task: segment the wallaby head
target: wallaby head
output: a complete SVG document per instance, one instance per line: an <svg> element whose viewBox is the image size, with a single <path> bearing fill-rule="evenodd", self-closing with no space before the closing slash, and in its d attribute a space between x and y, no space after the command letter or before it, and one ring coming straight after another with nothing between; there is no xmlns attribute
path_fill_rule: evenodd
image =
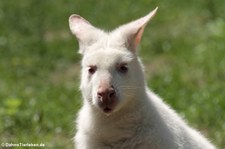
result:
<svg viewBox="0 0 225 149"><path fill-rule="evenodd" d="M137 98L135 98L140 92L144 92L145 88L143 73L141 64L137 56L136 50L141 38L144 28L151 18L155 15L157 8L151 12L147 15L141 18L119 27L111 32L105 32L93 26L85 19L78 15L71 15L69 19L69 23L70 29L75 36L78 40L79 44L79 52L83 55L82 64L82 68L81 83L80 87L84 99L86 104L97 111L100 111L108 115L120 110L127 105L128 102L131 102Z"/></svg>

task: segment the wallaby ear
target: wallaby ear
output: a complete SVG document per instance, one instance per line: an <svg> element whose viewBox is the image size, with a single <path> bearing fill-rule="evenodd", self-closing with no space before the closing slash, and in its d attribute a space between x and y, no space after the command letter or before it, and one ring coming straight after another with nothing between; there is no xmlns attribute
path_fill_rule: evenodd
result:
<svg viewBox="0 0 225 149"><path fill-rule="evenodd" d="M92 44L97 41L98 37L100 37L101 34L103 34L103 30L102 32L101 30L96 28L93 26L86 20L80 16L75 14L74 14L69 17L69 25L71 32L75 35L78 40L79 44L79 53L84 54L85 52L86 47L91 45Z"/></svg>
<svg viewBox="0 0 225 149"><path fill-rule="evenodd" d="M156 13L158 8L157 6L155 9L145 16L141 18L124 25L123 25L116 30L116 32L120 32L120 34L121 34L127 48L132 51L135 52L137 47L140 42L144 29L147 24L152 18Z"/></svg>

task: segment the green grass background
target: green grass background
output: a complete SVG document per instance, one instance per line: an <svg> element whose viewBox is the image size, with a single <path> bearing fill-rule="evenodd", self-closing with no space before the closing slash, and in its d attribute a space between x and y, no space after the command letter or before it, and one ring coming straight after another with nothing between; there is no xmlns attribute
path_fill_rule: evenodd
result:
<svg viewBox="0 0 225 149"><path fill-rule="evenodd" d="M142 0L120 0L60 0L56 1L52 0L0 0L0 144L5 142L12 143L45 143L47 148L62 149L60 148L73 149L72 139L75 132L74 120L81 103L79 88L80 64L81 55L77 54L78 45L75 39L71 34L68 27L68 17L73 13L79 14L95 25L106 30L111 30L119 25L140 17L159 6L158 13L146 28L141 44L139 53L145 65L146 78L151 89L157 93L194 127L198 129L212 141L219 148L224 148L225 144L225 8L225 0L219 0Z"/></svg>

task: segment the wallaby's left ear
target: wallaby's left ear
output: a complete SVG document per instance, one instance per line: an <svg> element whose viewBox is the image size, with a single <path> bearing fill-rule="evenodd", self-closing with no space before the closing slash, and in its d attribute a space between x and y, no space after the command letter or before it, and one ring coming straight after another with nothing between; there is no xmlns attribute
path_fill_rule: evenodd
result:
<svg viewBox="0 0 225 149"><path fill-rule="evenodd" d="M156 13L158 8L157 6L155 9L145 16L141 18L124 25L123 25L116 30L117 33L119 31L122 36L122 37L125 41L126 45L128 49L133 51L134 53L137 47L140 42L144 29L147 24Z"/></svg>

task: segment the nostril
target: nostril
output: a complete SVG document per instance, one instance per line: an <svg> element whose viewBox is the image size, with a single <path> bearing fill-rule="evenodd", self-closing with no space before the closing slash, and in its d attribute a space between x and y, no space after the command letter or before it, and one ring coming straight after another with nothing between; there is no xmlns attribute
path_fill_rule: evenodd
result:
<svg viewBox="0 0 225 149"><path fill-rule="evenodd" d="M115 90L113 90L109 91L109 95L108 93L110 99L114 97L115 95Z"/></svg>
<svg viewBox="0 0 225 149"><path fill-rule="evenodd" d="M99 92L97 94L98 98L102 98L103 97L103 93Z"/></svg>
<svg viewBox="0 0 225 149"><path fill-rule="evenodd" d="M97 91L97 96L98 100L100 100L102 102L107 102L113 100L114 97L115 99L116 93L113 87L109 87L111 88L99 88L98 93Z"/></svg>

